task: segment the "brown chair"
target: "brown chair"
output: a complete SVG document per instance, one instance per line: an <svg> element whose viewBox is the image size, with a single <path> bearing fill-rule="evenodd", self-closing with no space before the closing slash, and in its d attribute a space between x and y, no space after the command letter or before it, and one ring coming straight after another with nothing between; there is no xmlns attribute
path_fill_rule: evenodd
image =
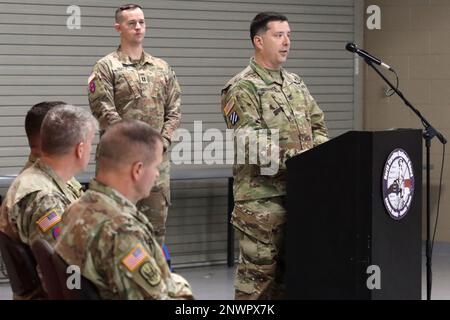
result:
<svg viewBox="0 0 450 320"><path fill-rule="evenodd" d="M58 277L65 300L99 300L101 299L97 289L93 283L82 275L80 275L80 289L69 289L67 285L67 280L70 275L67 272L69 266L55 251L52 256L52 261Z"/></svg>
<svg viewBox="0 0 450 320"><path fill-rule="evenodd" d="M10 280L10 284L13 292L16 296L27 296L39 289L41 285L36 269L36 261L29 247L22 243L13 240L4 233L0 231L0 250Z"/></svg>
<svg viewBox="0 0 450 320"><path fill-rule="evenodd" d="M54 253L54 249L46 240L42 239L36 239L31 245L31 249L36 259L39 266L42 277L43 285L48 295L49 299L56 300L63 300L64 298L63 292L53 263L52 256Z"/></svg>

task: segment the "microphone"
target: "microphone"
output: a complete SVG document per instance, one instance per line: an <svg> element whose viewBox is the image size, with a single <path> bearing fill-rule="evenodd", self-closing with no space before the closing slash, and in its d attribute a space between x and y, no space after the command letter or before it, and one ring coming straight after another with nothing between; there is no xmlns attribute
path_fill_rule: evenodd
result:
<svg viewBox="0 0 450 320"><path fill-rule="evenodd" d="M391 71L393 70L389 65L380 60L363 50L358 48L354 43L347 43L346 47L344 48L349 51L357 54L363 58L372 62L378 65L380 65Z"/></svg>

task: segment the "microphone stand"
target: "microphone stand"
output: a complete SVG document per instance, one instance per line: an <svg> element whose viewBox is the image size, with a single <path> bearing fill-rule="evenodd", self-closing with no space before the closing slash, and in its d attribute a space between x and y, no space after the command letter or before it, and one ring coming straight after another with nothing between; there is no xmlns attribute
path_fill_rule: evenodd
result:
<svg viewBox="0 0 450 320"><path fill-rule="evenodd" d="M431 267L432 257L430 235L430 164L431 140L436 136L442 144L446 144L447 142L446 138L429 123L424 117L404 96L401 91L394 87L392 83L375 67L370 59L364 58L365 62L379 74L380 76L389 86L403 101L420 119L424 127L423 136L426 147L426 229L426 268L427 300L431 300L432 277L431 279L432 274Z"/></svg>

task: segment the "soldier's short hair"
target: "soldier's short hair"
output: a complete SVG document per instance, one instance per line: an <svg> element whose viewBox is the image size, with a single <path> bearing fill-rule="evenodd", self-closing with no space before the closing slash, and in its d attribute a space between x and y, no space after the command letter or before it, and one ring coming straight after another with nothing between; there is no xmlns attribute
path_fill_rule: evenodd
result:
<svg viewBox="0 0 450 320"><path fill-rule="evenodd" d="M279 13L273 12L262 12L258 14L257 14L252 21L250 27L250 38L253 44L253 40L256 35L266 32L269 28L267 26L269 22L274 21L288 21L287 17Z"/></svg>
<svg viewBox="0 0 450 320"><path fill-rule="evenodd" d="M128 10L143 9L142 6L135 4L128 4L121 6L115 10L115 22L117 23L121 23L122 21L122 16L123 18L122 12Z"/></svg>
<svg viewBox="0 0 450 320"><path fill-rule="evenodd" d="M40 135L40 129L43 121L48 111L54 107L60 105L65 105L66 103L62 101L46 101L33 105L27 113L25 119L25 129L26 133L30 146L32 145L34 139Z"/></svg>
<svg viewBox="0 0 450 320"><path fill-rule="evenodd" d="M141 161L146 164L150 163L156 159L156 146L159 141L162 145L163 141L161 134L146 123L138 120L122 120L108 127L101 138L97 148L97 158L99 169L108 168L116 168L121 165L127 164L131 164L137 161Z"/></svg>
<svg viewBox="0 0 450 320"><path fill-rule="evenodd" d="M45 153L51 155L62 155L68 153L71 149L79 143L86 140L91 133L95 133L98 129L98 122L89 111L81 107L65 104L53 108L48 112L43 121L41 128L41 150Z"/></svg>

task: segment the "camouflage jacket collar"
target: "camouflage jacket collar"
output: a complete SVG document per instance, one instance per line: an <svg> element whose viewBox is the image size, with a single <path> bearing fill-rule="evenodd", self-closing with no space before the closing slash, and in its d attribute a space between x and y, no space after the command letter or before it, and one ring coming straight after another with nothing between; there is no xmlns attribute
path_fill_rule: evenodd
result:
<svg viewBox="0 0 450 320"><path fill-rule="evenodd" d="M103 194L114 201L115 202L122 207L125 207L129 208L131 212L137 212L137 208L136 207L133 203L120 193L112 188L99 181L94 178L90 182L89 186L89 190L95 191Z"/></svg>
<svg viewBox="0 0 450 320"><path fill-rule="evenodd" d="M36 159L35 163L34 164L35 167L43 172L51 178L58 186L61 191L70 199L70 193L67 189L66 183L62 180L58 174L53 170L53 168L39 159Z"/></svg>
<svg viewBox="0 0 450 320"><path fill-rule="evenodd" d="M20 172L21 173L25 170L32 166L37 160L39 158L34 155L30 153L30 154L26 163Z"/></svg>
<svg viewBox="0 0 450 320"><path fill-rule="evenodd" d="M260 65L255 61L254 57L253 56L250 60L250 66L253 71L258 74L259 77L264 81L266 85L270 85L274 83L278 83L281 87L284 83L281 83L271 75L269 71ZM287 79L288 77L287 73L282 67L281 70L280 68L281 72L282 79Z"/></svg>
<svg viewBox="0 0 450 320"><path fill-rule="evenodd" d="M147 226L152 233L153 229L149 221L145 215L141 213L133 203L120 193L112 188L99 181L94 178L90 181L88 193L90 189L91 190L102 194L107 197L113 201L125 210L122 210L122 214L130 214L133 218L138 220L142 224Z"/></svg>
<svg viewBox="0 0 450 320"><path fill-rule="evenodd" d="M126 66L131 65L135 65L135 63L131 61L130 57L122 51L120 45L116 51L118 58L118 59L122 64ZM143 53L139 63L143 65L147 63L153 65L154 61L153 57L149 54L147 52L143 51Z"/></svg>
<svg viewBox="0 0 450 320"><path fill-rule="evenodd" d="M28 158L28 162L31 164L37 163L36 162L38 159L39 158L35 155L31 153L30 154Z"/></svg>

